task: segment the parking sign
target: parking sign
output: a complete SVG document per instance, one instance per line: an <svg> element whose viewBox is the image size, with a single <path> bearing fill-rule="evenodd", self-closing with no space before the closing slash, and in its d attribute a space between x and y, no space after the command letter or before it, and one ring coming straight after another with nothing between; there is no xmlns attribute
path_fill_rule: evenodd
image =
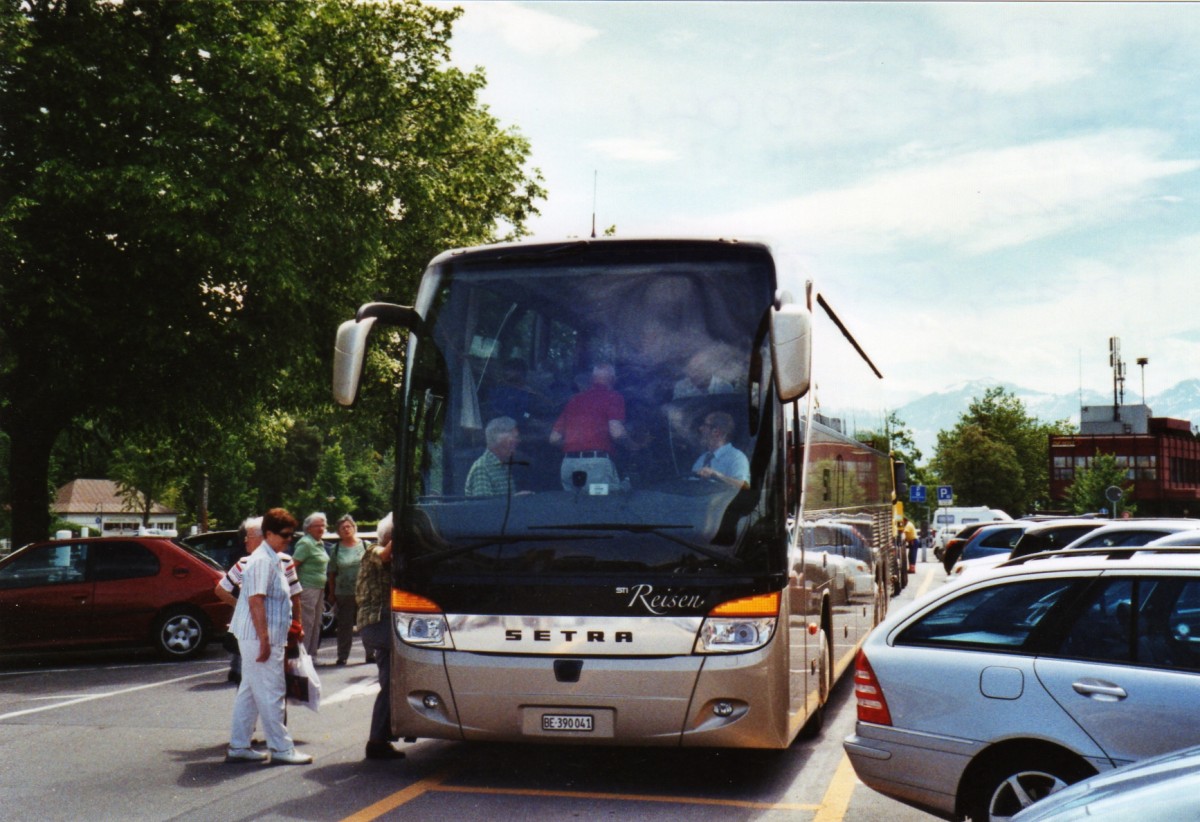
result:
<svg viewBox="0 0 1200 822"><path fill-rule="evenodd" d="M950 505L953 500L953 495L952 486L947 485L937 486L937 500L939 505Z"/></svg>
<svg viewBox="0 0 1200 822"><path fill-rule="evenodd" d="M909 502L916 503L926 503L926 486L922 485L912 485L909 489Z"/></svg>

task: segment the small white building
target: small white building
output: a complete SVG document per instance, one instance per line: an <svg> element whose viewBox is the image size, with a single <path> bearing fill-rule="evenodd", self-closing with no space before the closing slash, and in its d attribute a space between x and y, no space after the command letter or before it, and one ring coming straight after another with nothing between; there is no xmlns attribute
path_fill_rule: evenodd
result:
<svg viewBox="0 0 1200 822"><path fill-rule="evenodd" d="M92 533L104 536L135 535L142 527L140 512L132 511L119 494L117 485L114 481L101 479L76 479L58 489L51 511L60 518L82 527L86 526ZM175 534L178 513L155 502L150 513L148 529L170 534Z"/></svg>

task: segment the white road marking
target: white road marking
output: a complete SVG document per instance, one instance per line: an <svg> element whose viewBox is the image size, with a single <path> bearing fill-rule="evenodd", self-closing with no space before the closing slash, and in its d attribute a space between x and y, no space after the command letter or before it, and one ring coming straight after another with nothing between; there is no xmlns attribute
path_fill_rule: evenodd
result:
<svg viewBox="0 0 1200 822"><path fill-rule="evenodd" d="M212 676L211 670L159 682L136 686L113 691L74 698L60 703L10 712L5 714L0 714L0 721L71 706L91 701L113 697L188 680L204 676Z"/></svg>

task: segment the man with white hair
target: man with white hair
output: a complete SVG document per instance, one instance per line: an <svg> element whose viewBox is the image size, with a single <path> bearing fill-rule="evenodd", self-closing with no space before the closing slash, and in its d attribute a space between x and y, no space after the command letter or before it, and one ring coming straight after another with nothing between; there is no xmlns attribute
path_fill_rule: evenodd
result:
<svg viewBox="0 0 1200 822"><path fill-rule="evenodd" d="M469 496L498 496L519 493L512 476L512 461L521 438L516 423L511 417L501 416L490 421L485 428L486 449L470 468L465 483L465 493Z"/></svg>

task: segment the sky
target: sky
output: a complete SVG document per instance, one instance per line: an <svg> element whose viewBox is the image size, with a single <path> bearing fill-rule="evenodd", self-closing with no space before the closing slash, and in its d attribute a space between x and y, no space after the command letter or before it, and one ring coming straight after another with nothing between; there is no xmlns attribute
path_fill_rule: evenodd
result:
<svg viewBox="0 0 1200 822"><path fill-rule="evenodd" d="M796 292L813 279L878 363L896 403L977 379L1055 393L1113 390L1108 338L1118 336L1127 368L1126 401L1140 402L1143 375L1148 396L1200 373L1200 3L1158 3L480 2L454 3L465 11L452 30L452 61L465 69L482 68L488 80L481 98L501 124L526 136L549 196L530 225L537 240L590 235L594 210L598 231L615 226L617 236L677 235L770 241L786 284Z"/></svg>

